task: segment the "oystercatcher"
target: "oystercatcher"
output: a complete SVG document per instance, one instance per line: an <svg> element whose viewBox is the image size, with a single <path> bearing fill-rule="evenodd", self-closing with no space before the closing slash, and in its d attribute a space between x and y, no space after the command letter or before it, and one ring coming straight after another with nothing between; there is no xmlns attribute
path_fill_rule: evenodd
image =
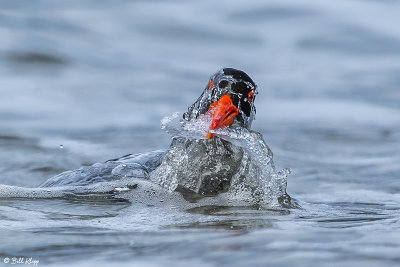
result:
<svg viewBox="0 0 400 267"><path fill-rule="evenodd" d="M201 139L190 139L183 137L174 137L168 151L161 151L125 156L121 158L110 160L104 163L99 163L73 171L68 171L51 178L39 186L45 187L69 185L80 186L116 180L122 177L131 177L148 179L166 188L184 193L191 193L208 196L228 191L232 178L236 176L235 181L240 181L246 174L250 160L242 148L209 132ZM253 80L243 71L231 68L223 68L211 76L202 94L183 116L183 120L190 121L196 120L201 116L207 116L210 120L208 131L233 126L249 130L256 114L256 109L254 104L257 93L257 87ZM261 134L253 132L258 135L262 138Z"/></svg>

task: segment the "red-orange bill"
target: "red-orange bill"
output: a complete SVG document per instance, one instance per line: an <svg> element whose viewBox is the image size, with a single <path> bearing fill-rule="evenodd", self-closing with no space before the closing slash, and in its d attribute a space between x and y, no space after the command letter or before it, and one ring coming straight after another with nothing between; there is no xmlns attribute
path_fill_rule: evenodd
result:
<svg viewBox="0 0 400 267"><path fill-rule="evenodd" d="M239 113L238 109L233 105L231 97L228 95L223 95L218 101L214 102L210 105L209 109L206 113L211 117L211 121L210 125L209 130L212 130L222 128L228 126L232 124L234 119ZM212 133L207 133L206 139L214 138Z"/></svg>

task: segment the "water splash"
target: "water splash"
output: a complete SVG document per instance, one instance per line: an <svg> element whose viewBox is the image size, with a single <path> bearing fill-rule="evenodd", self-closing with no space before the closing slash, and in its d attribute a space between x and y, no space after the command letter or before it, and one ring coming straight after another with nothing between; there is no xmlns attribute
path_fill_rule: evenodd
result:
<svg viewBox="0 0 400 267"><path fill-rule="evenodd" d="M209 132L243 150L243 156L239 167L233 176L230 183L230 187L227 193L231 199L247 199L251 202L261 203L268 206L292 206L290 196L286 193L287 181L287 176L291 173L290 169L276 170L273 160L273 154L260 133L252 131L234 124L230 127L227 127L214 130L209 130L210 118L205 115L201 115L198 119L192 119L189 121L179 119L179 113L174 113L172 116L164 118L161 122L161 128L163 129L174 138L185 138L191 140L205 140L207 132ZM174 181L174 189L179 185L179 181Z"/></svg>
<svg viewBox="0 0 400 267"><path fill-rule="evenodd" d="M208 129L211 122L211 116L201 114L197 119L193 119L189 121L182 119L178 119L181 117L178 111L169 116L165 117L161 120L161 129L165 130L171 137L184 137L190 139L205 139L207 133L209 132Z"/></svg>
<svg viewBox="0 0 400 267"><path fill-rule="evenodd" d="M217 205L224 203L229 206L260 204L267 207L293 207L290 197L286 194L286 183L289 170L276 171L273 161L273 154L259 132L251 131L234 124L229 127L209 131L211 119L208 115L199 115L198 119L185 120L181 119L178 112L169 117L164 118L161 123L164 130L175 138L168 152L160 151L125 156L121 158L62 173L49 179L37 188L28 189L6 186L0 188L0 198L30 197L41 198L61 197L80 194L107 193L113 194L128 191L140 184L153 184L155 191L161 191L159 185L169 190L171 197L183 189L213 197L196 200L198 204ZM209 140L206 139L207 133L212 133L215 137ZM134 190L134 195L138 195L138 190Z"/></svg>

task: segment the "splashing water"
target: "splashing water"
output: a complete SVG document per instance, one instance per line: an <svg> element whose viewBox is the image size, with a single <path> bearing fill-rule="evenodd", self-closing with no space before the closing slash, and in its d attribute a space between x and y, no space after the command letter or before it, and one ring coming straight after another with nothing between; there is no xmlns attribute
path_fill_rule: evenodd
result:
<svg viewBox="0 0 400 267"><path fill-rule="evenodd" d="M230 187L227 193L229 198L245 198L252 202L260 203L269 207L280 206L295 206L290 197L286 192L287 182L287 176L291 173L290 169L276 170L273 161L273 154L260 133L235 125L209 131L209 127L211 119L206 115L202 115L195 119L188 121L179 118L179 113L176 112L169 117L165 117L161 122L161 128L174 138L183 138L191 140L206 140L206 134L209 132L222 139L243 150L243 156L241 164L236 173L232 176ZM175 181L173 188L169 188L170 190L176 188L179 182Z"/></svg>
<svg viewBox="0 0 400 267"><path fill-rule="evenodd" d="M158 186L162 186L170 191L168 195L180 200L179 193L172 191L186 192L181 188L206 196L213 196L195 200L198 205L219 205L223 203L228 206L238 206L259 204L267 208L297 207L286 192L288 169L276 171L273 161L273 154L260 133L252 131L234 124L229 127L213 130L209 130L211 119L208 115L201 115L196 119L187 120L179 119L179 113L175 113L161 121L161 127L175 139L167 153L160 151L131 155L71 171L64 172L49 179L36 188L24 188L12 186L0 186L0 198L42 198L65 197L102 194L107 193L112 195L138 188L131 196L139 197L141 190L148 192L152 191L160 193L163 199L169 199ZM206 139L207 133L212 133L215 137L209 140ZM148 197L144 195L139 201L143 201Z"/></svg>
<svg viewBox="0 0 400 267"><path fill-rule="evenodd" d="M205 139L206 135L209 131L208 128L211 122L210 116L204 115L200 115L197 119L193 119L189 121L182 119L177 120L180 116L179 112L174 112L170 117L164 117L161 121L161 129L165 130L167 133L173 137L184 137L190 139Z"/></svg>

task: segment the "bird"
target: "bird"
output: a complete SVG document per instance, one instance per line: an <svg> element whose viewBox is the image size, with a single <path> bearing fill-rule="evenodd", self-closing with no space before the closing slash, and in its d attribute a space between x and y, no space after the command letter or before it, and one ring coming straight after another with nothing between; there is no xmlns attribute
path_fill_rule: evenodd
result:
<svg viewBox="0 0 400 267"><path fill-rule="evenodd" d="M209 78L205 87L199 98L193 103L183 115L183 122L191 122L203 118L208 118L207 132L203 138L190 138L179 136L174 136L168 151L162 150L145 153L127 155L120 158L109 160L104 163L97 163L91 166L86 166L74 171L68 171L55 176L42 183L39 187L70 186L84 186L102 182L107 182L130 177L146 179L171 191L177 191L187 196L213 196L226 192L233 186L238 186L244 181L249 180L250 171L254 176L254 164L252 164L252 157L243 147L226 140L215 133L216 129L233 128L247 132L262 144L262 148L266 153L268 160L267 164L272 164L272 152L266 144L261 134L250 129L256 114L255 100L258 93L256 84L244 71L232 68L222 68L216 72ZM254 179L246 184L253 184L253 190L261 185L254 182Z"/></svg>
<svg viewBox="0 0 400 267"><path fill-rule="evenodd" d="M250 160L242 148L209 132L204 139L190 139L183 137L174 137L170 146L160 165L150 175L151 180L171 190L179 191L186 194L196 194L206 196L211 196L228 191L231 185L232 180L242 180L244 179L233 179L237 175L245 176L243 169L248 170ZM256 84L244 71L232 68L222 68L212 75L208 81L205 88L200 96L188 109L183 115L184 121L190 121L198 119L203 116L207 116L210 122L208 127L210 131L226 127L242 128L249 131L256 114L255 100L258 93Z"/></svg>

